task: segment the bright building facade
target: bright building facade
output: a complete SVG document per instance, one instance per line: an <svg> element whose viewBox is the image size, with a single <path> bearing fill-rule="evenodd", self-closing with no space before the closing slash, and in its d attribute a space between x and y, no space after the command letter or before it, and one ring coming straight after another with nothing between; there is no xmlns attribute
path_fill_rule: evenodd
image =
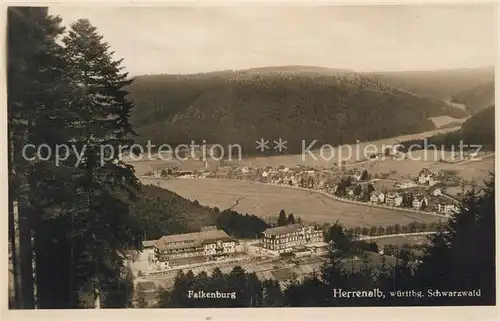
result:
<svg viewBox="0 0 500 321"><path fill-rule="evenodd" d="M199 232L173 235L164 236L155 242L154 249L154 256L157 262L161 262L167 267L171 267L204 262L220 258L232 256L236 253L236 249L237 241L228 235L225 231L214 229Z"/></svg>
<svg viewBox="0 0 500 321"><path fill-rule="evenodd" d="M293 250L293 248L304 245L321 242L323 241L323 231L313 226L307 226L300 224L291 224L291 225L269 228L262 233L261 244L264 249L275 251L279 253L289 252Z"/></svg>

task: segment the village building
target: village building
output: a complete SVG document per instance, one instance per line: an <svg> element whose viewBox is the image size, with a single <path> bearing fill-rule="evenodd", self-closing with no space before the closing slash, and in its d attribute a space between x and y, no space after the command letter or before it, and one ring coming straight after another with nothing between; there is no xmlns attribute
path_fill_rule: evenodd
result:
<svg viewBox="0 0 500 321"><path fill-rule="evenodd" d="M437 188L431 188L429 191L431 195L436 196L442 195L442 193L441 189L436 187Z"/></svg>
<svg viewBox="0 0 500 321"><path fill-rule="evenodd" d="M179 170L181 171L177 171L176 174L178 177L189 178L193 178L194 176L194 171L188 170Z"/></svg>
<svg viewBox="0 0 500 321"><path fill-rule="evenodd" d="M435 174L430 170L426 168L424 168L420 171L419 175L418 180L419 183L424 184L428 183L431 179L435 177Z"/></svg>
<svg viewBox="0 0 500 321"><path fill-rule="evenodd" d="M401 195L397 193L388 193L385 198L385 203L390 206L400 206L402 202L403 199Z"/></svg>
<svg viewBox="0 0 500 321"><path fill-rule="evenodd" d="M232 256L236 253L236 249L237 241L228 235L225 231L214 228L209 228L198 232L164 236L157 240L154 246L154 256L157 262L161 263L168 268L176 266L205 262L218 258Z"/></svg>
<svg viewBox="0 0 500 321"><path fill-rule="evenodd" d="M440 172L437 173L429 169L425 168L423 168L420 172L419 174L418 181L420 184L428 184L431 186L433 186L440 182L437 178L438 176L442 176L442 173Z"/></svg>
<svg viewBox="0 0 500 321"><path fill-rule="evenodd" d="M155 244L157 240L144 240L146 241L142 241L142 246L144 250L153 249Z"/></svg>
<svg viewBox="0 0 500 321"><path fill-rule="evenodd" d="M308 244L319 243L323 241L323 231L313 226L308 226L300 224L291 224L291 225L268 228L262 233L261 244L264 249L275 251L278 253L291 252L294 248Z"/></svg>
<svg viewBox="0 0 500 321"><path fill-rule="evenodd" d="M435 209L438 213L447 215L451 215L456 213L460 210L459 209L455 201L447 197L443 196L440 196L435 200L436 204Z"/></svg>
<svg viewBox="0 0 500 321"><path fill-rule="evenodd" d="M370 202L374 203L378 203L379 201L379 194L375 192L372 192L370 195Z"/></svg>
<svg viewBox="0 0 500 321"><path fill-rule="evenodd" d="M160 178L161 176L161 169L154 169L153 172L153 177L156 178Z"/></svg>
<svg viewBox="0 0 500 321"><path fill-rule="evenodd" d="M389 156L394 156L398 155L400 146L399 144L394 144L390 146L386 146L386 151Z"/></svg>
<svg viewBox="0 0 500 321"><path fill-rule="evenodd" d="M426 184L431 178L432 177L428 174L420 174L418 178L418 182L421 184Z"/></svg>
<svg viewBox="0 0 500 321"><path fill-rule="evenodd" d="M410 188L417 186L412 180L406 179L397 184L397 187L401 189L405 189Z"/></svg>
<svg viewBox="0 0 500 321"><path fill-rule="evenodd" d="M412 204L412 207L417 210L421 210L424 205L424 203L426 207L428 204L428 200L426 196L422 195L416 195L418 196L414 197Z"/></svg>
<svg viewBox="0 0 500 321"><path fill-rule="evenodd" d="M361 179L362 175L363 174L359 171L357 171L351 176L357 181L359 181Z"/></svg>
<svg viewBox="0 0 500 321"><path fill-rule="evenodd" d="M440 181L435 179L434 177L431 177L428 181L429 186L433 186L439 183Z"/></svg>
<svg viewBox="0 0 500 321"><path fill-rule="evenodd" d="M385 196L386 196L384 192L380 192L379 194L378 192L378 198L380 203L384 203L385 201Z"/></svg>

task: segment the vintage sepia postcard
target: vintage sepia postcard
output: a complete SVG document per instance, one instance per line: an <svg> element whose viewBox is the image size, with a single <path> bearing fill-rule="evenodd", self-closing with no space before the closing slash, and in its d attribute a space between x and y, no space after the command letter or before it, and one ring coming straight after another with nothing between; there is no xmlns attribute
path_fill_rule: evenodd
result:
<svg viewBox="0 0 500 321"><path fill-rule="evenodd" d="M5 5L5 184L5 290L8 317L33 319L48 310L77 309L111 312L129 308L123 317L207 320L260 320L328 318L352 319L351 311L364 311L366 319L382 309L395 319L399 310L426 320L425 311L438 320L453 308L464 309L458 316L486 320L497 310L495 152L495 70L498 40L496 3L425 3L377 4L226 2L217 4L173 3L57 4Z"/></svg>

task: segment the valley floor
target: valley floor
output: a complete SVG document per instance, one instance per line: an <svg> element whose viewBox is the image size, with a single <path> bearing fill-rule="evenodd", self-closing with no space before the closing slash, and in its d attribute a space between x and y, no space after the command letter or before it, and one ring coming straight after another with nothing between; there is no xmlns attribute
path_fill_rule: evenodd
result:
<svg viewBox="0 0 500 321"><path fill-rule="evenodd" d="M276 217L280 210L284 209L287 213L293 213L295 217L301 217L303 221L318 223L333 223L337 220L347 228L351 228L359 226L384 226L396 224L405 225L415 221L427 223L437 221L443 218L426 214L406 212L394 209L377 208L371 206L348 203L332 199L313 191L307 191L271 185L258 184L250 182L223 181L196 179L161 180L148 178L141 178L143 184L155 184L160 181L160 187L165 188L193 201L197 200L200 204L219 208L221 210L230 208L243 214L247 213L256 215L265 219Z"/></svg>

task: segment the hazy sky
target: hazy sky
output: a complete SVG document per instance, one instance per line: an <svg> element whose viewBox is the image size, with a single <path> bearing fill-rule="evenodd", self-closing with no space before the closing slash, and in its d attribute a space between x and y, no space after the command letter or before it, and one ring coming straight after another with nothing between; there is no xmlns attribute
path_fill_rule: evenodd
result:
<svg viewBox="0 0 500 321"><path fill-rule="evenodd" d="M51 14L60 14L66 26L80 18L88 18L91 22L111 45L118 58L124 58L124 65L132 75L162 73L188 73L278 65L310 65L366 71L383 70L412 70L462 68L495 65L495 14L493 5L432 6L428 5L382 6L306 6L235 5L218 7L143 7L139 8L81 7L51 7Z"/></svg>

